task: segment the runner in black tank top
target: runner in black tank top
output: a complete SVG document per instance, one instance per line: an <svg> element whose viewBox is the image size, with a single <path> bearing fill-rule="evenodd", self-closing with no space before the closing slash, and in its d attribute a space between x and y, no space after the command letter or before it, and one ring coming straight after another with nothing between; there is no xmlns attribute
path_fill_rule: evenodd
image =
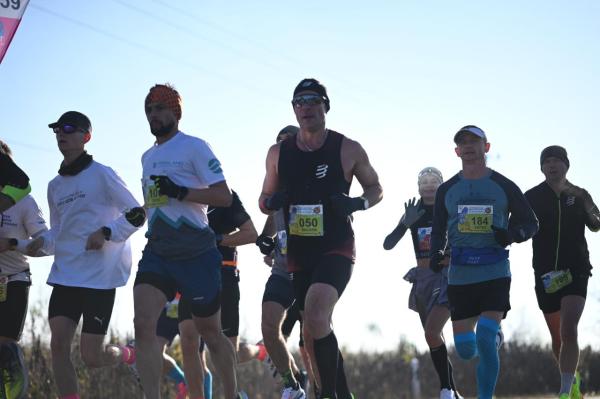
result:
<svg viewBox="0 0 600 399"><path fill-rule="evenodd" d="M303 79L294 90L292 105L301 130L296 136L270 148L266 164L267 169L259 204L263 212L268 214L283 208L286 218L288 242L288 267L293 273L293 283L296 297L305 322L303 330L305 345L318 370L321 386L321 398L337 399L349 399L353 397L348 389L343 366L343 359L338 348L337 338L331 328L332 313L351 276L354 260L354 237L350 221L353 212L366 209L382 200L382 191L377 174L371 165L366 153L360 144L336 132L325 128L325 115L330 108L330 102L325 87L314 79ZM364 191L363 196L352 198L348 195L351 181L356 176ZM305 399L303 392L294 390L283 396L287 399Z"/></svg>
<svg viewBox="0 0 600 399"><path fill-rule="evenodd" d="M286 223L290 226L290 215L299 214L295 211L297 205L322 205L322 218L306 219L317 232L310 236L294 234L294 220L288 236L288 266L291 272L308 269L311 256L322 254L338 254L346 257L354 261L354 238L350 218L340 216L332 209L330 197L335 194L349 194L350 183L345 179L341 161L341 146L344 135L331 130L327 130L325 142L321 148L312 152L304 152L299 149L294 139L288 139L281 144L281 149L278 166L280 186L288 193L288 201L285 207ZM297 216L299 224L303 220Z"/></svg>

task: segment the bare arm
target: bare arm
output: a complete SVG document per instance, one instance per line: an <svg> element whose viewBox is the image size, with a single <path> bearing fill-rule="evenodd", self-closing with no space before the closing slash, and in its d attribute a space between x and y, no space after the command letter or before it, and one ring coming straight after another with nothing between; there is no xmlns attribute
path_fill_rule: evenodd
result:
<svg viewBox="0 0 600 399"><path fill-rule="evenodd" d="M362 197L367 198L370 208L381 201L383 197L383 190L376 172L370 163L367 153L358 142L348 140L349 152L351 154L351 158L355 160L352 173L361 185L364 191Z"/></svg>
<svg viewBox="0 0 600 399"><path fill-rule="evenodd" d="M265 222L261 235L266 235L272 237L276 234L276 229L273 215L268 215L268 216Z"/></svg>
<svg viewBox="0 0 600 399"><path fill-rule="evenodd" d="M262 212L266 214L270 214L273 212L268 210L264 207L265 200L272 196L278 189L278 174L277 165L279 158L279 153L280 147L278 144L271 146L268 152L266 160L266 172L261 193L259 197L259 206Z"/></svg>
<svg viewBox="0 0 600 399"><path fill-rule="evenodd" d="M234 247L254 243L258 237L257 232L253 223L251 219L249 219L241 225L238 230L228 235L224 235L220 243L221 246Z"/></svg>
<svg viewBox="0 0 600 399"><path fill-rule="evenodd" d="M208 187L209 188L199 189L189 188L187 194L182 200L187 201L219 207L227 207L231 205L232 201L232 194L225 180L221 182L216 183Z"/></svg>

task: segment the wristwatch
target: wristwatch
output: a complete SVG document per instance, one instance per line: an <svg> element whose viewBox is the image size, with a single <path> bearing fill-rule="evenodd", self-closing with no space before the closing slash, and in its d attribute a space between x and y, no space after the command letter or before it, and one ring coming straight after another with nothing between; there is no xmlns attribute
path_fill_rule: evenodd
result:
<svg viewBox="0 0 600 399"><path fill-rule="evenodd" d="M111 237L112 232L110 228L106 226L103 226L102 228L102 232L106 241L109 241Z"/></svg>

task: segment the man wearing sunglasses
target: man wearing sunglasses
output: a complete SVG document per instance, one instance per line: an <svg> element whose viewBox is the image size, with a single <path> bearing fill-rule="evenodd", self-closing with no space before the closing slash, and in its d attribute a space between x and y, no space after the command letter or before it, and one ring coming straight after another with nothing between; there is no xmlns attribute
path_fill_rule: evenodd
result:
<svg viewBox="0 0 600 399"><path fill-rule="evenodd" d="M89 367L95 368L133 361L133 353L129 348L112 345L102 347L112 313L116 288L125 285L130 275L131 263L131 252L128 238L145 223L145 213L119 176L110 168L94 160L85 150L85 145L91 138L92 127L89 118L76 110L65 113L55 122L48 125L54 133L58 147L64 158L56 177L48 185L48 198L51 228L29 244L26 251L30 254L43 253L56 255L47 282L53 287L49 305L48 315L51 334L52 367L60 399L79 399L77 375L71 359L71 346L79 321L83 317L80 344L82 361Z"/></svg>
<svg viewBox="0 0 600 399"><path fill-rule="evenodd" d="M222 257L217 248L217 237L209 225L207 210L208 206L227 207L232 204L232 194L228 187L219 161L206 141L181 132L178 126L182 115L181 98L178 92L168 84L157 84L151 88L145 99L145 112L151 132L155 139L155 144L142 155L144 197L149 219L147 237L148 241L139 264L134 286L135 328L136 345L138 352L138 368L146 399L160 399L160 373L162 362L162 355L156 336L157 321L167 301L173 299L176 292L181 292L181 301L189 301L194 324L206 343L217 372L222 379L225 399L244 398L245 394L237 392L234 348L221 330L221 269Z"/></svg>
<svg viewBox="0 0 600 399"><path fill-rule="evenodd" d="M297 301L303 315L305 344L317 367L320 379L321 398L352 399L346 381L342 358L336 337L331 327L332 313L351 276L355 257L354 236L351 224L353 212L367 209L382 200L382 187L365 151L359 143L325 127L325 117L330 108L330 101L324 86L316 79L304 79L298 84L293 93L292 106L301 130L296 136L270 148L266 160L266 173L259 201L260 208L266 215L283 208L288 234L288 250L287 254L288 270L294 273L293 283ZM348 195L353 177L358 179L364 191L362 196L353 198ZM305 396L293 396L294 399Z"/></svg>
<svg viewBox="0 0 600 399"><path fill-rule="evenodd" d="M28 177L14 162L10 156L0 151L0 212L3 212L12 206L21 199L25 197L31 190Z"/></svg>

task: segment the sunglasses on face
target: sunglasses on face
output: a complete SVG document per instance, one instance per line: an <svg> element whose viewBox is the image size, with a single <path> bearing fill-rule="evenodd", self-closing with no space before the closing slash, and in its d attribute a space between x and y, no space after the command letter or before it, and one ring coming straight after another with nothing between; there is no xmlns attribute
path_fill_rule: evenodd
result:
<svg viewBox="0 0 600 399"><path fill-rule="evenodd" d="M59 133L72 134L78 132L85 132L84 130L78 127L71 125L64 124L66 125L58 126L53 128L53 132L57 134Z"/></svg>
<svg viewBox="0 0 600 399"><path fill-rule="evenodd" d="M324 100L321 96L316 95L312 95L308 94L310 95L304 95L298 96L293 98L292 103L292 105L296 107L300 107L306 105L312 106L321 104L325 101Z"/></svg>

